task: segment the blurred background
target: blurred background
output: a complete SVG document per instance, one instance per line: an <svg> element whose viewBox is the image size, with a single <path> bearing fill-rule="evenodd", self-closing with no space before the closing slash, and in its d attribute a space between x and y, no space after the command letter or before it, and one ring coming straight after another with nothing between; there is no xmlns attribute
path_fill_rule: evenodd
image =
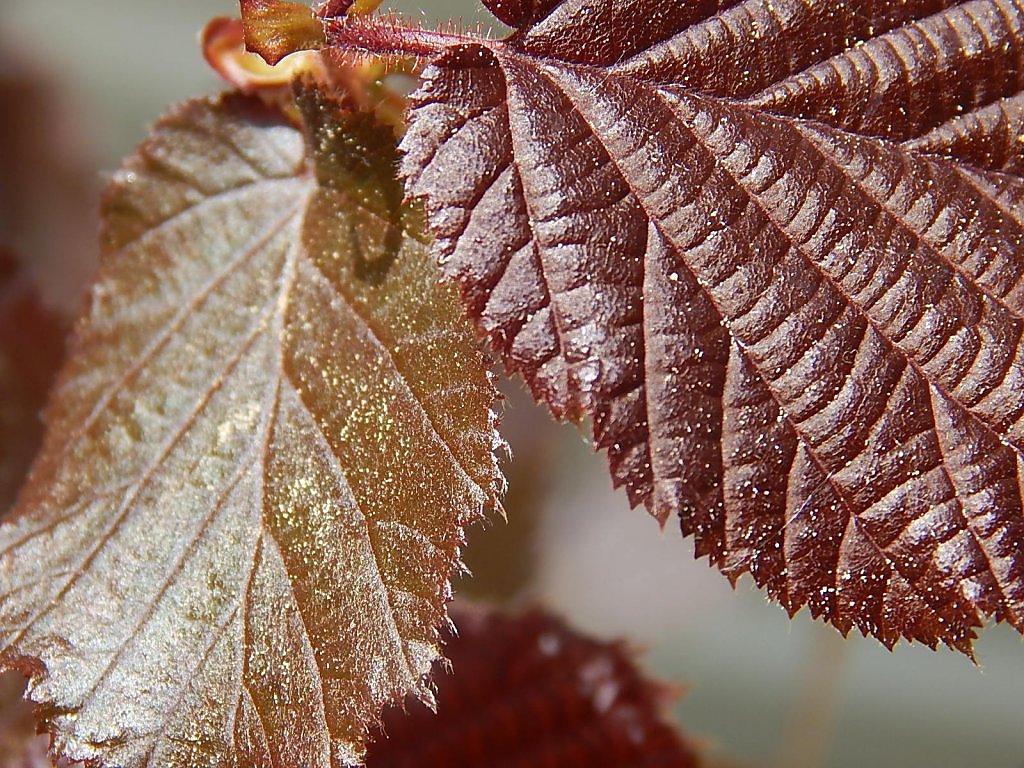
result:
<svg viewBox="0 0 1024 768"><path fill-rule="evenodd" d="M841 637L800 613L793 621L742 580L735 591L721 575L693 557L693 549L671 521L664 532L643 511L629 510L624 494L612 491L602 457L596 456L576 428L553 425L512 382L503 422L517 461L509 465L508 525L499 521L473 535L467 559L477 576L456 586L458 592L519 605L540 602L597 636L627 638L642 652L646 669L686 691L672 713L689 734L708 748L715 765L858 768L865 766L1024 768L1024 641L1009 627L988 627L977 646L979 667L954 652L901 645L892 654L870 639ZM0 148L0 190L18 173L30 176L47 225L24 249L38 254L37 269L64 275L50 302L71 302L89 269L94 235L90 214L106 177L168 104L221 88L198 54L196 35L208 18L236 11L231 0L176 0L172 2L111 0L0 0L0 83L21 82L28 70L33 81L55 86L41 108L30 92L7 86L2 91L5 130L20 120L22 138L46 134L45 150L13 156L10 140ZM392 5L428 23L453 17L490 27L493 21L472 0L426 0Z"/></svg>

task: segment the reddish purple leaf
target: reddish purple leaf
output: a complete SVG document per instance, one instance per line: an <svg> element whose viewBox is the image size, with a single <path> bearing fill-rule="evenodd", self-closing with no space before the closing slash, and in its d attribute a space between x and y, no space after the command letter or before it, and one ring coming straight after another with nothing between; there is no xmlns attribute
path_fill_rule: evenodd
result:
<svg viewBox="0 0 1024 768"><path fill-rule="evenodd" d="M695 768L697 757L660 715L667 692L643 677L621 645L601 643L580 635L551 617L535 610L517 618L461 611L455 617L459 632L448 639L445 649L453 673L437 676L437 714L416 701L408 713L396 708L384 715L384 738L369 747L366 768L472 768L497 765L524 768L595 766L606 768Z"/></svg>
<svg viewBox="0 0 1024 768"><path fill-rule="evenodd" d="M63 358L66 323L63 318L43 305L31 281L12 255L0 247L0 515L6 514L11 506L42 440L43 424L40 416L47 394Z"/></svg>
<svg viewBox="0 0 1024 768"><path fill-rule="evenodd" d="M0 675L0 764L6 768L52 768L53 763L48 754L48 737L36 733L31 704L22 701L21 695L25 685L25 679L16 672L8 672Z"/></svg>
<svg viewBox="0 0 1024 768"><path fill-rule="evenodd" d="M433 56L413 101L403 167L410 195L424 199L443 269L461 286L465 304L507 362L562 419L591 418L597 445L608 452L614 481L663 521L676 513L698 548L734 580L747 571L793 614L805 605L846 632L855 627L891 645L902 637L969 650L975 628L989 615L1024 629L1024 522L1020 493L1024 442L1024 201L1024 141L1024 6L1017 0L857 0L486 0L485 4L515 31L500 42L403 29L390 20L328 19L328 42L349 49Z"/></svg>

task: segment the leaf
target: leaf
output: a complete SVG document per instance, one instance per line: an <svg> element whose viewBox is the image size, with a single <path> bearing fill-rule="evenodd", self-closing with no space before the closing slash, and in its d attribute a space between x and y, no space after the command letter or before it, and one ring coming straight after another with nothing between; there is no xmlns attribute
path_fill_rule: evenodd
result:
<svg viewBox="0 0 1024 768"><path fill-rule="evenodd" d="M285 56L293 51L319 47L322 41L321 28L308 6L295 2L281 2L277 0L247 0L243 7L245 15L246 45L252 47L259 44L262 53L269 64L275 65Z"/></svg>
<svg viewBox="0 0 1024 768"><path fill-rule="evenodd" d="M225 81L236 90L246 94L259 94L267 101L267 94L280 92L286 103L290 97L292 84L297 76L305 76L315 65L310 59L317 54L291 57L288 62L272 66L259 56L245 50L244 28L239 19L227 17L216 17L208 22L200 34L200 46L206 63Z"/></svg>
<svg viewBox="0 0 1024 768"><path fill-rule="evenodd" d="M547 614L532 610L517 618L463 609L455 618L459 630L445 644L453 672L436 678L439 708L436 714L421 704L409 712L393 707L384 717L384 738L370 745L366 768L448 768L502 765L535 768L546 766L601 766L605 768L690 768L699 765L693 751L660 716L667 690L644 679L622 645L601 643L581 635Z"/></svg>
<svg viewBox="0 0 1024 768"><path fill-rule="evenodd" d="M25 677L13 672L0 673L0 766L5 768L74 768L82 764L72 764L65 760L53 760L49 754L49 737L36 732L32 707L21 698L25 685Z"/></svg>
<svg viewBox="0 0 1024 768"><path fill-rule="evenodd" d="M450 291L440 287L418 232L419 214L402 203L391 133L364 116L348 116L306 90L299 99L308 135L258 100L236 96L190 103L166 116L115 178L104 202L103 263L49 409L47 438L12 520L0 532L0 636L4 662L32 673L28 696L40 705L60 753L108 766L300 766L326 768L359 761L365 736L383 707L410 694L429 699L425 676L438 655L438 635L465 526L480 518L501 480L494 463L493 390L472 336Z"/></svg>
<svg viewBox="0 0 1024 768"><path fill-rule="evenodd" d="M546 532L541 520L547 510L555 508L556 479L565 466L564 448L572 436L564 434L542 409L533 405L528 394L507 379L499 385L505 412L515 416L502 422L502 438L507 444L508 455L515 458L505 468L507 490L501 500L502 518L494 524L477 526L468 531L464 560L469 576L457 582L459 597L491 606L517 606L538 584L536 573L544 561L540 552Z"/></svg>
<svg viewBox="0 0 1024 768"><path fill-rule="evenodd" d="M12 251L47 306L66 308L76 304L95 265L97 253L95 199L99 189L87 130L70 130L68 126L81 126L82 118L54 76L44 72L47 53L17 50L6 37L0 44L0 103L8 106L0 123L0 248Z"/></svg>
<svg viewBox="0 0 1024 768"><path fill-rule="evenodd" d="M42 424L40 416L48 391L62 361L65 324L62 318L42 304L34 288L12 255L0 248L0 516L10 509L42 439Z"/></svg>
<svg viewBox="0 0 1024 768"><path fill-rule="evenodd" d="M0 676L0 753L3 757L0 763L5 768L52 768L53 764L47 753L48 739L35 733L31 707L20 699L24 685L24 679L16 673L8 672Z"/></svg>
<svg viewBox="0 0 1024 768"><path fill-rule="evenodd" d="M698 549L734 580L746 571L792 614L805 606L846 632L855 627L893 646L901 637L968 650L984 615L1024 628L1024 519L1021 498L1024 404L1021 359L1024 330L1024 183L1019 176L1024 150L1024 6L1010 0L856 0L488 0L485 5L514 30L506 41L494 41L404 27L393 19L326 19L325 38L340 49L432 56L413 101L402 169L410 195L423 199L444 272L459 283L465 304L506 362L560 418L592 418L596 444L608 452L613 479L662 521L676 514Z"/></svg>

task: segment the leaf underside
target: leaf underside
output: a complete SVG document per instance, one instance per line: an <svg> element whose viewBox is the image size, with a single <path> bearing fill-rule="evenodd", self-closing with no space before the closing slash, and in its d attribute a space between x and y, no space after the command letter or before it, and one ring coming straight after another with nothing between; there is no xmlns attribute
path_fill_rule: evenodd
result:
<svg viewBox="0 0 1024 768"><path fill-rule="evenodd" d="M162 119L117 176L104 202L104 260L47 413L48 435L11 521L0 530L0 633L4 661L32 673L28 696L40 705L59 752L107 766L338 766L359 761L365 736L385 705L411 695L430 697L424 677L439 654L438 639L465 525L480 517L500 481L493 459L492 386L453 293L441 288L394 175L391 133L362 117L346 118L306 90L299 99L307 134L258 101L235 97L189 103Z"/></svg>
<svg viewBox="0 0 1024 768"><path fill-rule="evenodd" d="M451 660L452 672L436 676L437 714L423 706L415 706L408 712L395 707L384 715L384 738L372 743L367 754L366 768L477 768L485 766L640 768L694 768L698 763L694 752L662 718L661 711L667 699L666 691L645 680L621 645L599 643L578 634L547 614L535 610L516 618L462 610L453 614L459 633L445 640L445 654Z"/></svg>
<svg viewBox="0 0 1024 768"><path fill-rule="evenodd" d="M413 98L402 169L410 195L423 199L443 270L459 284L465 304L508 365L559 418L591 418L596 444L608 452L613 480L662 521L676 514L698 549L734 580L747 572L792 614L805 606L845 632L855 627L891 646L902 637L969 651L975 628L989 615L1024 629L1024 519L1020 494L1024 453L1024 181L1024 4L1017 0L742 0L484 0L513 31L508 40L454 42L434 58ZM333 20L327 40L372 40L370 28Z"/></svg>

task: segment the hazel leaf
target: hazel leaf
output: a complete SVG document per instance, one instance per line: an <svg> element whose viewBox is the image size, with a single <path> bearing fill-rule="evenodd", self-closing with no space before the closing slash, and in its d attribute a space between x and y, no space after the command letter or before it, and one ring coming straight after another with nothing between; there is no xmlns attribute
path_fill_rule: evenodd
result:
<svg viewBox="0 0 1024 768"><path fill-rule="evenodd" d="M507 765L529 768L600 765L604 768L695 768L699 763L695 749L665 720L663 710L671 697L668 689L647 679L622 643L604 643L585 636L546 613L534 609L517 617L464 609L454 615L458 631L445 641L445 652L452 670L437 674L437 712L416 704L407 711L394 707L385 714L383 734L369 746L366 768L446 768Z"/></svg>
<svg viewBox="0 0 1024 768"><path fill-rule="evenodd" d="M484 0L513 33L502 41L408 27L392 18L327 18L326 43L342 51L418 55L431 61L412 100L402 168L409 195L423 200L442 268L460 287L465 305L506 363L559 418L592 421L596 446L607 451L614 482L663 522L675 515L698 549L734 580L747 572L792 614L805 606L846 633L855 627L890 646L902 638L969 651L976 629L988 615L1024 630L1024 381L1024 182L1019 175L1024 149L1024 7L1010 0Z"/></svg>
<svg viewBox="0 0 1024 768"><path fill-rule="evenodd" d="M43 304L32 282L13 256L0 248L0 515L6 514L11 507L42 439L43 426L40 415L50 387L63 359L66 325L64 317Z"/></svg>
<svg viewBox="0 0 1024 768"><path fill-rule="evenodd" d="M21 675L11 672L0 674L0 751L3 756L5 768L53 768L54 764L48 753L48 739L36 733L31 707L20 698L24 687L24 680Z"/></svg>
<svg viewBox="0 0 1024 768"><path fill-rule="evenodd" d="M117 175L104 200L103 260L48 410L48 435L10 522L0 528L0 641L4 663L32 673L27 696L38 704L60 754L118 768L281 765L329 768L360 762L365 737L384 706L410 695L430 699L426 676L439 653L438 640L465 526L481 517L501 482L494 460L493 390L480 353L450 290L440 286L419 232L419 213L405 204L394 174L393 133L366 116L346 115L310 88L297 97L304 129L258 100L237 96L192 102L166 115Z"/></svg>

